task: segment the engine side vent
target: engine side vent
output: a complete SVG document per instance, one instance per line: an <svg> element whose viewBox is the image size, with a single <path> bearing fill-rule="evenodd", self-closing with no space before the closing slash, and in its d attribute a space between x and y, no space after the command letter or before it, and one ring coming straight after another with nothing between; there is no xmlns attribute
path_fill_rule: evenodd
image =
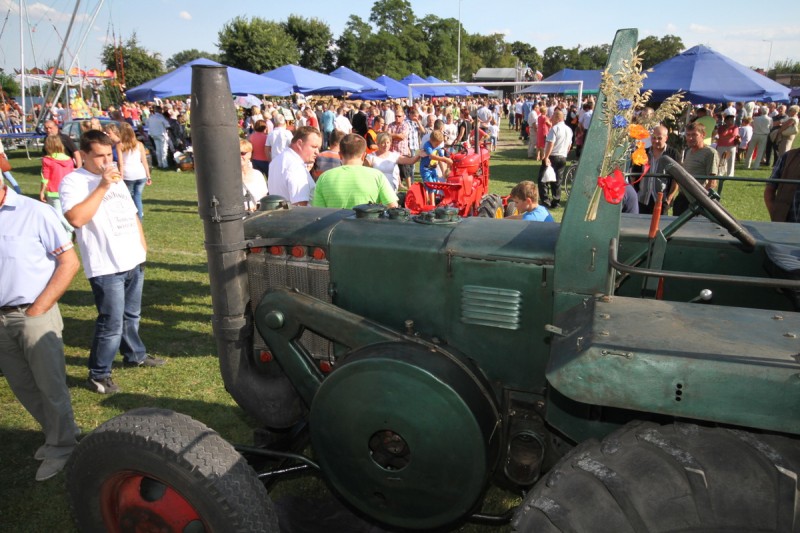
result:
<svg viewBox="0 0 800 533"><path fill-rule="evenodd" d="M247 257L247 266L252 306L258 305L267 289L279 287L290 287L329 303L331 298L328 292L330 281L329 264L327 260L295 259L286 254L272 255L265 251L257 253L249 253ZM332 353L332 346L330 341L310 331L303 331L300 341L315 359L328 360ZM254 331L254 347L255 353L268 347L259 333Z"/></svg>
<svg viewBox="0 0 800 533"><path fill-rule="evenodd" d="M522 296L520 291L471 285L467 285L462 288L461 311L461 322L465 323L505 329L515 330L520 329Z"/></svg>

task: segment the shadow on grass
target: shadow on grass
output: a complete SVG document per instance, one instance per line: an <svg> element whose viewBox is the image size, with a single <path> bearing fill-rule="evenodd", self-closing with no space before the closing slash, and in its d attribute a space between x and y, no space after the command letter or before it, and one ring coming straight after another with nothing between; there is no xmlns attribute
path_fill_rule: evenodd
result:
<svg viewBox="0 0 800 533"><path fill-rule="evenodd" d="M206 262L195 264L184 263L182 264L157 262L153 261L148 261L146 264L146 268L151 269L162 269L171 272L195 272L207 276L208 272L208 266ZM146 284L154 282L146 279ZM166 283L170 283L170 280L162 280ZM206 286L206 293L210 294L210 292Z"/></svg>
<svg viewBox="0 0 800 533"><path fill-rule="evenodd" d="M173 357L207 355L214 352L214 344L211 328L212 313L208 286L200 281L154 279L145 281L142 298L143 302L140 329L140 333L150 353ZM62 299L62 305L82 308L65 313L62 309L64 325L64 341L66 345L89 351L93 336L94 326L97 315L91 291L68 291ZM179 270L203 272L206 265L177 265ZM176 265L159 263L160 267L171 269Z"/></svg>

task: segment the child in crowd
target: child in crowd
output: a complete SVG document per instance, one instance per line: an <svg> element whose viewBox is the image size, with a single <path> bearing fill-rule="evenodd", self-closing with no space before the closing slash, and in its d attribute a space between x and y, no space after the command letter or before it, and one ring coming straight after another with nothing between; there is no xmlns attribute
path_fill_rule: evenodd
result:
<svg viewBox="0 0 800 533"><path fill-rule="evenodd" d="M739 160L743 159L743 155L746 151L749 143L752 139L753 135L752 118L746 117L742 119L741 125L739 128L739 135L740 139L739 150L736 152Z"/></svg>
<svg viewBox="0 0 800 533"><path fill-rule="evenodd" d="M422 148L423 156L420 161L420 173L423 183L434 182L438 181L437 168L440 161L449 166L453 164L452 160L445 155L444 140L443 132L439 130L434 130L430 136L430 140L426 142ZM425 186L426 205L435 205L435 191Z"/></svg>
<svg viewBox="0 0 800 533"><path fill-rule="evenodd" d="M514 218L532 221L554 222L554 218L545 207L539 204L539 197L537 185L533 181L525 180L514 187L510 193L509 200L513 200L519 214L507 218Z"/></svg>
<svg viewBox="0 0 800 533"><path fill-rule="evenodd" d="M59 135L50 135L45 139L44 147L46 155L42 158L42 183L39 195L40 200L52 206L55 210L64 228L71 234L74 230L62 213L59 189L63 177L75 170L73 160L65 152L63 144Z"/></svg>
<svg viewBox="0 0 800 533"><path fill-rule="evenodd" d="M489 127L488 126L490 136L491 150L492 152L496 151L497 143L499 135L499 128L495 119L491 119Z"/></svg>

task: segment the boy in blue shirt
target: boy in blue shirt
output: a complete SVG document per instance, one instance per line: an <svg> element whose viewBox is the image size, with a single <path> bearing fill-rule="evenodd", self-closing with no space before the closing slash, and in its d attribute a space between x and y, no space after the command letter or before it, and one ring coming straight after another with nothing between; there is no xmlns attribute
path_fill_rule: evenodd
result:
<svg viewBox="0 0 800 533"><path fill-rule="evenodd" d="M539 202L538 187L533 181L526 180L521 182L513 188L509 196L509 200L514 202L519 214L508 218L520 218L524 220L537 221L554 222L555 220L546 208L538 203Z"/></svg>
<svg viewBox="0 0 800 533"><path fill-rule="evenodd" d="M422 148L423 156L420 160L420 173L423 183L438 181L437 168L440 161L451 167L453 163L452 160L445 156L444 137L443 132L439 130L434 130L431 134L429 141L426 142ZM435 191L425 187L426 195L426 205L435 205Z"/></svg>

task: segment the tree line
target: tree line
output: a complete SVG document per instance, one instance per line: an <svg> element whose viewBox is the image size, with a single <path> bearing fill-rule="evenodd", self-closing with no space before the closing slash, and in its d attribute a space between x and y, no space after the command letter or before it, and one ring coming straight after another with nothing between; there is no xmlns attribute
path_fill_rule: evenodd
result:
<svg viewBox="0 0 800 533"><path fill-rule="evenodd" d="M371 78L384 74L399 79L412 72L448 80L471 81L473 75L480 67L525 67L543 72L545 77L564 68L585 69L601 69L607 61L610 45L568 48L553 45L540 53L537 48L521 41L507 42L503 34L471 34L461 27L460 76L458 70L459 20L429 14L418 18L407 0L376 0L366 21L355 14L350 16L341 34L336 38L327 23L318 18L292 15L283 23L258 17L237 17L223 24L217 35L218 54L194 49L181 51L162 63L161 55L144 48L134 34L121 46L126 86L133 87L149 80L198 57L206 57L240 69L260 73L288 64L297 64L313 70L328 72L340 66L346 66ZM646 66L655 64L680 52L684 47L680 37L669 35L661 38L649 36L640 41L640 48L645 52ZM108 69L117 70L118 46L108 45L103 49L101 60Z"/></svg>

